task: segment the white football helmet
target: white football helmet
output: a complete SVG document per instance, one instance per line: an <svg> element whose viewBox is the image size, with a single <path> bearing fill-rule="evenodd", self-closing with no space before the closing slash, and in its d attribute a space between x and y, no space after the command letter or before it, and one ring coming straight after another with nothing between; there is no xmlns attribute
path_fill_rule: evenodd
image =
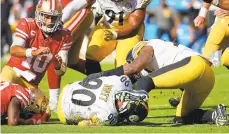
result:
<svg viewBox="0 0 229 134"><path fill-rule="evenodd" d="M41 30L46 33L51 33L57 30L58 26L62 24L61 20L62 14L62 8L61 3L57 0L39 0L39 1L36 7L35 15L36 23ZM50 17L52 18L47 22L47 18L51 18Z"/></svg>

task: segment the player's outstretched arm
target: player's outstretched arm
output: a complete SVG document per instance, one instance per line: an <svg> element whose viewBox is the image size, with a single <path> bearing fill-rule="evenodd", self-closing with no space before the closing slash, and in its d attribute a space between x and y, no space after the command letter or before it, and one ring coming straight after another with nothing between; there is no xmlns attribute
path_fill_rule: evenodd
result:
<svg viewBox="0 0 229 134"><path fill-rule="evenodd" d="M36 50L32 50L32 48L27 48L27 49L21 46L13 45L10 49L10 54L13 56L21 58L30 57L38 56L38 55L50 53L50 49L47 47L42 47Z"/></svg>
<svg viewBox="0 0 229 134"><path fill-rule="evenodd" d="M118 76L125 75L130 76L140 72L141 70L145 68L145 66L149 63L151 58L152 58L153 54L153 48L150 46L144 46L140 51L137 57L132 63L123 65L117 68L110 70L98 73L95 73L90 75L83 80L83 84L88 83L90 80L105 76L117 75Z"/></svg>
<svg viewBox="0 0 229 134"><path fill-rule="evenodd" d="M135 36L138 32L139 29L143 23L145 16L145 9L138 9L136 10L130 14L129 18L128 19L128 25L126 25L126 27L122 29L117 29L119 30L115 31L117 34L117 39L123 39Z"/></svg>
<svg viewBox="0 0 229 134"><path fill-rule="evenodd" d="M21 105L18 99L19 98L13 97L11 100L11 101L8 108L8 125L12 126L21 125L31 125L40 124L41 122L41 121L36 119L36 118L33 117L33 118L27 120L20 118L19 119L20 113L20 109Z"/></svg>
<svg viewBox="0 0 229 134"><path fill-rule="evenodd" d="M74 14L81 9L82 9L88 6L93 4L95 1L96 0L73 0L63 9L62 22L64 23L68 21L72 16Z"/></svg>

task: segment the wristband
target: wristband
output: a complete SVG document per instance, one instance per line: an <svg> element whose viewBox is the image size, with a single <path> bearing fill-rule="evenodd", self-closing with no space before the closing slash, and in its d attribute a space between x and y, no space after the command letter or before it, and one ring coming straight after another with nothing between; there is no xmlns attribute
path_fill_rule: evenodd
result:
<svg viewBox="0 0 229 134"><path fill-rule="evenodd" d="M26 49L26 50L25 54L26 52L26 57L30 58L34 57L32 55L32 51L34 51L30 48Z"/></svg>
<svg viewBox="0 0 229 134"><path fill-rule="evenodd" d="M203 7L202 6L199 12L199 16L206 18L208 11L209 10Z"/></svg>

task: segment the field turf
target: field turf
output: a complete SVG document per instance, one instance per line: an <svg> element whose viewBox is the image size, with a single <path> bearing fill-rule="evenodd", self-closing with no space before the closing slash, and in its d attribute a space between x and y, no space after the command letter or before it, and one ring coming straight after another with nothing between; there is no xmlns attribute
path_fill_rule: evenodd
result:
<svg viewBox="0 0 229 134"><path fill-rule="evenodd" d="M194 132L203 133L229 133L229 125L221 127L218 127L214 124L187 125L185 126L178 125L174 125L167 122L174 117L175 113L175 108L171 107L168 102L168 98L173 97L179 97L181 94L180 90L155 90L150 92L150 97L149 104L150 110L147 118L141 123L135 125L121 126L105 127L107 126L99 127L79 127L71 125L64 125L59 122L56 114L52 112L52 116L49 122L41 125L25 126L20 126L10 127L6 125L1 126L1 132L4 133L83 133L81 132L88 133L153 133L157 132L162 133L196 133ZM214 89L206 100L202 107L202 108L207 109L214 109L218 104L223 103L229 107L229 72L225 67L221 67L214 69L216 76L216 83ZM70 69L69 68L67 72L62 79L61 87L63 88L66 84L78 80L82 80L85 76ZM40 84L40 88L48 95L48 90L47 79L45 76ZM114 67L111 65L103 64L103 68L104 70ZM227 110L229 117L229 108Z"/></svg>

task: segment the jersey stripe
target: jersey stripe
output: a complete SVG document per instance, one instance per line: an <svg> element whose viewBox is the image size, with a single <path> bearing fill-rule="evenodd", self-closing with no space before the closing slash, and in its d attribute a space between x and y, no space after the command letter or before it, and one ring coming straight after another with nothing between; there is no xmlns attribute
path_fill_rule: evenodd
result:
<svg viewBox="0 0 229 134"><path fill-rule="evenodd" d="M82 10L75 16L73 16L73 20L72 18L70 24L69 24L65 27L72 32L73 32L84 19L86 16L88 12L88 9L84 9Z"/></svg>
<svg viewBox="0 0 229 134"><path fill-rule="evenodd" d="M22 97L18 95L15 96L23 102L23 106L26 107L28 104L24 101L26 100L22 99Z"/></svg>
<svg viewBox="0 0 229 134"><path fill-rule="evenodd" d="M24 40L28 39L22 34L17 32L16 33L15 35L20 38Z"/></svg>
<svg viewBox="0 0 229 134"><path fill-rule="evenodd" d="M29 100L27 96L24 95L21 91L17 90L15 91L18 93L26 100L27 104L29 104Z"/></svg>
<svg viewBox="0 0 229 134"><path fill-rule="evenodd" d="M18 32L22 34L27 38L29 37L28 34L21 30L17 28L16 27L16 32Z"/></svg>

